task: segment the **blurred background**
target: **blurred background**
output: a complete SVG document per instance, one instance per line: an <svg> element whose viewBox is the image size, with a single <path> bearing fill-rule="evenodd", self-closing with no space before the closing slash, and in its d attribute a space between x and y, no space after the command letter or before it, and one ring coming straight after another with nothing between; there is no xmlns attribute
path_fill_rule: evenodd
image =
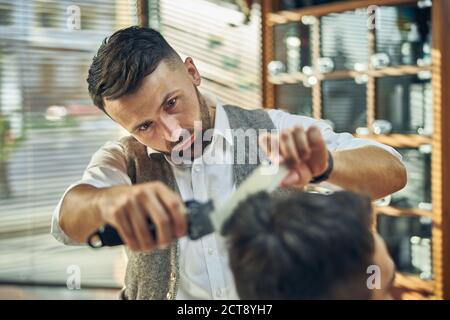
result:
<svg viewBox="0 0 450 320"><path fill-rule="evenodd" d="M80 267L83 288L120 288L123 281L125 258L121 248L107 249L94 252L88 248L62 246L49 233L52 213L65 188L80 178L93 153L108 140L113 140L125 133L93 105L88 95L86 80L89 65L102 40L117 29L143 23L160 30L169 42L182 56L192 56L203 77L202 88L230 103L261 108L261 11L258 5L252 6L250 22L234 1L181 0L143 1L128 0L50 1L1 1L0 3L0 146L1 150L0 175L0 281L6 285L22 284L28 286L23 294L53 298L56 290L62 297L89 297L85 291L67 290L66 283L72 265ZM9 286L0 291L0 298L8 298L9 293L20 294ZM95 293L110 296L117 290L102 290Z"/></svg>
<svg viewBox="0 0 450 320"><path fill-rule="evenodd" d="M44 0L0 1L0 299L16 298L33 299L114 299L123 283L126 260L121 247L92 252L89 248L62 246L49 233L52 213L64 190L80 178L93 153L108 140L113 140L126 133L94 106L88 96L86 80L89 65L102 40L117 29L138 24L158 29L182 57L192 56L203 78L201 90L215 94L225 103L251 108L280 108L290 112L325 119L339 132L348 132L391 145L403 154L408 171L408 184L403 190L376 204L378 229L387 242L398 268L398 298L450 298L448 255L449 236L443 232L447 220L449 204L443 200L443 169L448 162L449 147L441 143L446 131L434 130L436 119L441 127L446 100L441 91L441 65L450 62L445 54L432 56L444 37L441 28L446 25L443 16L431 14L445 7L444 0L411 0L335 1L315 0L243 1L235 0L104 0L56 1ZM81 274L81 289L68 288L68 278L76 272Z"/></svg>

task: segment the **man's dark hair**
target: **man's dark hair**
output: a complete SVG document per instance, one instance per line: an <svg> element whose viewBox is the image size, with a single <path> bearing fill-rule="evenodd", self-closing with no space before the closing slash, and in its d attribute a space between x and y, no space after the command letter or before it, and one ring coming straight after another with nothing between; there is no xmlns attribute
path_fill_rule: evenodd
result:
<svg viewBox="0 0 450 320"><path fill-rule="evenodd" d="M92 62L89 71L87 80L89 93L95 105L105 112L103 98L109 99L113 100L132 93L138 89L143 78L153 72L162 60L168 62L170 66L174 66L177 62L181 60L179 56L158 31L148 28L136 26L132 26L118 31L104 40Z"/></svg>
<svg viewBox="0 0 450 320"><path fill-rule="evenodd" d="M366 285L367 267L373 263L374 241L372 231L372 208L369 198L350 192L338 192L328 195L295 191L285 195L270 195L264 192L252 196L238 206L230 220L224 225L223 232L227 238L230 264L235 280L238 295L243 299L370 299L370 292Z"/></svg>

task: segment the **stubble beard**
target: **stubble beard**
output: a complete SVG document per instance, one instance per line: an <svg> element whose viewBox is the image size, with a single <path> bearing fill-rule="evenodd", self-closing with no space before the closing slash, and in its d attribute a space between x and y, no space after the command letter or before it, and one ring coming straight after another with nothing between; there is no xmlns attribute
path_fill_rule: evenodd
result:
<svg viewBox="0 0 450 320"><path fill-rule="evenodd" d="M211 143L211 139L204 140L205 132L212 128L213 126L212 120L206 100L200 93L197 87L194 85L195 90L200 111L200 117L201 127L199 128L188 129L187 129L190 135L195 134L195 140L190 147L190 159L191 163L196 158L203 154L206 147ZM167 148L168 150L172 150L174 146L181 142L181 136L178 142L168 145ZM184 152L180 150L178 156L184 159ZM169 157L173 155L170 151L169 153L164 153ZM199 129L198 132L194 132Z"/></svg>

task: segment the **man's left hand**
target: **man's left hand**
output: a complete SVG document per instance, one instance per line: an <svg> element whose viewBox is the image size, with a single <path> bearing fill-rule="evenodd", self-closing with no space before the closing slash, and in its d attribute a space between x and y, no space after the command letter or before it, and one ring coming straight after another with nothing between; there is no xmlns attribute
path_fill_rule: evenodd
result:
<svg viewBox="0 0 450 320"><path fill-rule="evenodd" d="M309 127L306 132L301 126L294 126L293 128L281 131L279 134L268 134L261 136L259 143L270 159L276 163L284 163L290 168L290 172L286 178L281 183L281 187L296 187L301 188L305 186L315 177L319 176L325 172L328 167L328 154L325 142L319 129L314 126Z"/></svg>

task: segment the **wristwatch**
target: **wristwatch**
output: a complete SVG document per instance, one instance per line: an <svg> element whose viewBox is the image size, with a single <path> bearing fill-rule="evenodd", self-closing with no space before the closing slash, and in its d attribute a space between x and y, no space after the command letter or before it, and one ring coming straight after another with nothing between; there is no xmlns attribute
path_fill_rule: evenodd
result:
<svg viewBox="0 0 450 320"><path fill-rule="evenodd" d="M333 170L334 165L333 158L331 152L327 150L328 154L328 167L324 173L319 176L313 178L309 183L316 184L327 180L331 174Z"/></svg>

